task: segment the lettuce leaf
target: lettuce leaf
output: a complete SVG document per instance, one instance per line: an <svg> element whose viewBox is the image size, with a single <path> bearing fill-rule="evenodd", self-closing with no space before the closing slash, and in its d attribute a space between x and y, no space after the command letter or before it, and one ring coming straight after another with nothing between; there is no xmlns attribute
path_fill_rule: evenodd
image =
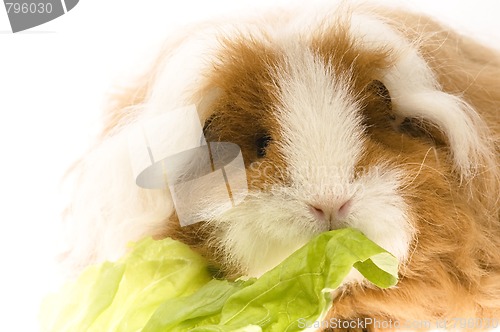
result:
<svg viewBox="0 0 500 332"><path fill-rule="evenodd" d="M68 284L58 293L47 297L41 307L40 316L42 331L73 331L77 332L88 331L140 331L159 305L168 299L181 297L193 293L212 279L207 267L207 262L184 244L168 238L158 242L148 238L136 243L131 252L115 263L107 263L87 269L75 282Z"/></svg>
<svg viewBox="0 0 500 332"><path fill-rule="evenodd" d="M332 303L332 291L339 287L353 267L376 286L383 288L394 286L397 282L398 263L396 258L354 229L342 229L321 234L293 254L276 267L257 279L231 281L211 279L206 261L183 244L170 239L158 241L146 239L138 243L132 252L116 263L107 263L87 271L73 284L45 303L46 331L139 331L146 332L169 331L189 331L198 332L223 331L299 331L325 316Z"/></svg>

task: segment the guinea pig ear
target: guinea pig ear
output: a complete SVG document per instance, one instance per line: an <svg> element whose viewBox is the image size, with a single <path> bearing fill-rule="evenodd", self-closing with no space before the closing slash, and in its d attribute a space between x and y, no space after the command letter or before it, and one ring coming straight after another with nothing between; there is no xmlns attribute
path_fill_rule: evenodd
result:
<svg viewBox="0 0 500 332"><path fill-rule="evenodd" d="M390 93L386 86L380 80L374 80L365 86L364 111L364 123L370 128L383 126L386 127L393 123L396 119L392 111L392 105Z"/></svg>
<svg viewBox="0 0 500 332"><path fill-rule="evenodd" d="M380 99L385 105L388 109L392 109L392 103L390 93L386 86L380 81L378 80L374 80L368 84L367 89L368 90L375 94L375 96L379 97Z"/></svg>
<svg viewBox="0 0 500 332"><path fill-rule="evenodd" d="M393 130L412 137L424 139L429 141L438 146L446 145L448 143L445 134L433 123L423 118L411 117L406 117L399 114L393 108L391 95L389 90L384 83L378 80L373 80L368 84L366 88L369 98L367 102L368 116L372 122L379 121L388 121Z"/></svg>

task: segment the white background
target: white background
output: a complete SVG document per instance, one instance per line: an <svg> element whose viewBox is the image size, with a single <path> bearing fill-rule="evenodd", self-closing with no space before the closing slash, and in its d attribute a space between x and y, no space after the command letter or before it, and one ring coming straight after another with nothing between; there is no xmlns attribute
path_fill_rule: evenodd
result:
<svg viewBox="0 0 500 332"><path fill-rule="evenodd" d="M264 3L286 3L286 1L244 0L182 0L178 2L156 0L82 0L73 10L58 19L23 33L12 34L5 11L0 7L0 219L0 331L37 331L36 312L42 295L57 285L54 263L57 250L57 228L66 197L59 192L62 175L70 164L83 153L99 129L99 116L105 93L114 82L120 82L148 61L161 40L167 36L168 32L190 22L236 10L263 7ZM427 12L463 31L500 48L500 2L493 0L472 1L444 0L403 1L415 9Z"/></svg>

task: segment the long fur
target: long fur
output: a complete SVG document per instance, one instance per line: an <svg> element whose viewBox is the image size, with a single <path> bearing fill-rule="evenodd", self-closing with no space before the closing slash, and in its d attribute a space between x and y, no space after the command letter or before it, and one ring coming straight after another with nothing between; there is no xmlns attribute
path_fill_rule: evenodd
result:
<svg viewBox="0 0 500 332"><path fill-rule="evenodd" d="M107 259L115 259L125 252L127 243L147 236L160 237L171 236L192 245L230 277L242 274L259 275L275 265L317 233L336 227L356 227L401 259L400 282L396 288L382 291L357 280L344 285L329 316L348 320L363 317L404 321L443 319L457 317L500 317L500 54L421 15L375 7L346 5L250 19L200 25L166 45L149 72L111 99L102 136L72 171L76 178L73 202L68 208L68 262L78 267ZM127 141L131 133L147 121L155 121L168 111L194 104L206 129L207 140L234 141L242 148L250 193L242 204L221 213L221 202L215 202L199 215L206 218L199 224L180 228L169 189L142 189L135 184L134 158L138 157ZM311 206L336 210L347 200L348 214L331 225L310 214ZM157 133L153 136L159 150L187 143L177 132ZM255 157L255 139L265 134L272 136L264 158ZM373 81L382 82L390 94L390 102L371 87Z"/></svg>

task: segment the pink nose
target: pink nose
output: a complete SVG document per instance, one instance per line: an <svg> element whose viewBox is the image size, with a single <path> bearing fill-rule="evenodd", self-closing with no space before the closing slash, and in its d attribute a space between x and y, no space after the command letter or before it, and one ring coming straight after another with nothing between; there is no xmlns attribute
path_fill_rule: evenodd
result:
<svg viewBox="0 0 500 332"><path fill-rule="evenodd" d="M347 201L342 201L338 204L333 203L331 204L309 204L309 208L311 212L316 219L325 221L330 221L334 219L342 219L348 216L352 204L351 200L345 200Z"/></svg>

